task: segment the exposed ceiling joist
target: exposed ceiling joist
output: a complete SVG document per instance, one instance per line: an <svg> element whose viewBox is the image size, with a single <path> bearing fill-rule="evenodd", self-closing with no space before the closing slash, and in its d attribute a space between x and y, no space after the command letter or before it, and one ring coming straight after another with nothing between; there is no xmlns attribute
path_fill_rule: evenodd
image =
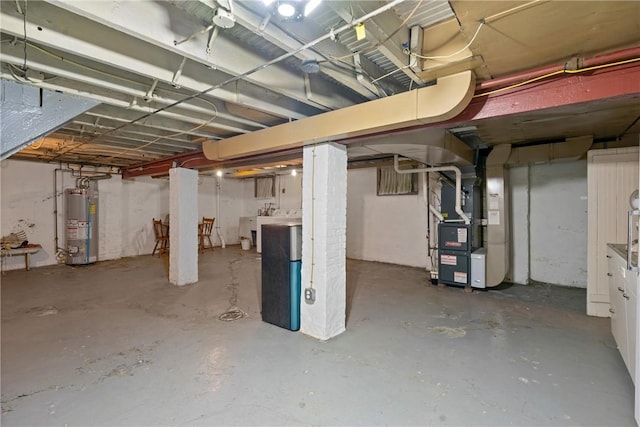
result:
<svg viewBox="0 0 640 427"><path fill-rule="evenodd" d="M99 23L109 28L116 29L122 33L144 41L149 45L172 52L178 57L185 57L203 67L208 67L211 73L224 73L227 77L236 76L261 65L270 60L225 36L224 30L219 32L211 53L206 52L207 41L206 34L195 37L188 42L175 46L174 41L183 39L203 27L201 21L175 8L170 14L163 3L146 0L120 3L116 9L108 2L82 2L63 0L55 0L53 4ZM326 110L340 108L353 104L355 100L333 92L321 78L314 82L314 96L309 100L304 90L304 82L301 74L293 72L277 64L246 77L245 80L314 107ZM145 21L142 26L139 16L145 16ZM134 51L134 46L127 46L130 51ZM231 56L234 61L227 61ZM94 31L100 30L94 26Z"/></svg>
<svg viewBox="0 0 640 427"><path fill-rule="evenodd" d="M409 68L409 56L403 52L403 44L409 42L409 29L406 25L393 11L388 11L374 17L365 23L366 38L372 46L376 46L378 50L394 64L400 71L408 76L415 84L423 84L422 79ZM346 22L351 22L355 17L353 11L361 11L363 15L379 7L384 2L372 1L360 1L356 2L329 2L330 5L341 18Z"/></svg>
<svg viewBox="0 0 640 427"><path fill-rule="evenodd" d="M28 40L46 47L54 48L94 62L149 78L149 86L154 79L171 84L182 60L183 56L167 52L144 41L120 32L111 31L96 23L73 14L63 13L54 6L41 1L37 9L32 7L26 21ZM209 95L227 102L233 102L283 117L296 119L316 114L323 110L306 102L301 102L274 92L246 81L238 81L231 87L215 89ZM205 65L192 63L186 64L178 83L183 88L198 92L225 81L231 76L225 73L217 72ZM12 36L23 38L23 20L10 2L0 2L2 31ZM98 5L107 2L83 2ZM123 4L133 4L136 2L126 2Z"/></svg>
<svg viewBox="0 0 640 427"><path fill-rule="evenodd" d="M234 12L238 23L253 32L261 35L264 39L286 51L295 51L305 44L321 35L326 30L319 28L315 22L311 21L295 26L296 37L293 37L290 33L271 23L262 30L261 23L265 18L241 4L236 4ZM378 97L378 90L366 86L359 82L353 70L345 70L344 66L339 66L329 62L323 62L330 58L336 58L350 56L351 52L342 45L331 41L325 41L308 50L302 51L296 56L301 62L307 60L314 60L322 63L319 71L348 87L368 99L374 99ZM380 72L374 64L365 59L362 66L374 77L379 77ZM398 88L387 87L389 91L396 92Z"/></svg>

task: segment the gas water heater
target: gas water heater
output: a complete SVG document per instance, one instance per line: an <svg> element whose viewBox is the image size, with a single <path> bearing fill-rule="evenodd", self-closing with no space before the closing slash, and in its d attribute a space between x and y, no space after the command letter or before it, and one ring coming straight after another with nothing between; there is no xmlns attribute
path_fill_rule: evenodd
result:
<svg viewBox="0 0 640 427"><path fill-rule="evenodd" d="M84 178L79 178L76 182L76 188L65 189L65 230L67 255L66 260L67 265L81 265L93 263L98 260L98 195L97 182Z"/></svg>

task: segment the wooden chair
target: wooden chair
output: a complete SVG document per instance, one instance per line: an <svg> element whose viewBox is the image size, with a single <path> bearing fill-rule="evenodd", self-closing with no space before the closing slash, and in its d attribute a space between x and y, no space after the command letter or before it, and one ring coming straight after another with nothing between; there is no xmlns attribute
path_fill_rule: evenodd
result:
<svg viewBox="0 0 640 427"><path fill-rule="evenodd" d="M154 217L153 223L155 238L155 245L151 256L155 255L156 250L158 250L159 255L169 252L169 242L168 225L163 224L161 220L157 220L156 221Z"/></svg>
<svg viewBox="0 0 640 427"><path fill-rule="evenodd" d="M211 240L211 236L213 229L215 218L209 218L203 217L202 222L199 226L198 230L199 244L199 251L203 253L205 249L209 249L213 250L213 244ZM205 244L208 240L208 246Z"/></svg>

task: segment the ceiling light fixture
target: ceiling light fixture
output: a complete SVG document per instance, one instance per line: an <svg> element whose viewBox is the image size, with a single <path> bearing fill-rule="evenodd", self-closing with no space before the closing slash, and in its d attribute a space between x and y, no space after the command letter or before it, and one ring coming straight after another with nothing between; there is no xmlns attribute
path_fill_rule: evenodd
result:
<svg viewBox="0 0 640 427"><path fill-rule="evenodd" d="M309 74L318 73L320 70L320 66L317 60L315 59L307 59L309 60L304 60L301 64L301 70L306 73L311 73Z"/></svg>
<svg viewBox="0 0 640 427"><path fill-rule="evenodd" d="M300 21L311 13L320 4L322 0L262 0L267 7L273 6L273 13L278 15L282 22L296 22Z"/></svg>
<svg viewBox="0 0 640 427"><path fill-rule="evenodd" d="M291 175L295 177L297 174L296 168L295 170L294 168L291 172Z"/></svg>
<svg viewBox="0 0 640 427"><path fill-rule="evenodd" d="M293 17L296 13L296 7L292 4L288 2L282 2L277 5L277 11L282 17L289 18Z"/></svg>
<svg viewBox="0 0 640 427"><path fill-rule="evenodd" d="M222 177L223 173L222 170L218 170L216 173L217 178L218 177Z"/></svg>

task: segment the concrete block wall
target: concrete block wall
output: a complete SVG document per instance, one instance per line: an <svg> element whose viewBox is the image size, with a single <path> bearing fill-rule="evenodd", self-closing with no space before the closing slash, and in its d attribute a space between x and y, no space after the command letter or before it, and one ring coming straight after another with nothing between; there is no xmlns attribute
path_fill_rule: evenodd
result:
<svg viewBox="0 0 640 427"><path fill-rule="evenodd" d="M508 171L511 209L511 255L509 279L517 283L527 283L532 280L579 287L586 287L586 161L579 161L516 167ZM348 170L347 203L347 257L429 268L425 239L427 211L422 196L376 196L376 168ZM124 181L117 175L111 179L99 182L100 199L99 212L100 260L152 253L154 242L151 218L163 218L169 210L169 179L138 178L132 181ZM43 249L32 257L32 266L55 265L53 201L53 172L57 165L22 161L6 160L0 163L0 235L24 229L30 242L42 244ZM253 179L237 180L222 177L221 181L220 218L215 219L228 245L239 243L238 226L240 216L253 216L265 201L253 198ZM199 216L216 216L216 176L200 175L198 184ZM282 208L301 208L301 174L279 176L280 200ZM63 197L59 197L59 244L64 246ZM23 268L23 257L3 259L6 270ZM69 174L59 174L59 188L74 187L75 179Z"/></svg>
<svg viewBox="0 0 640 427"><path fill-rule="evenodd" d="M212 236L212 240L215 246L220 245L220 240L215 234L218 226L226 244L239 244L239 218L243 216L244 208L244 185L242 180L237 179L204 175L201 174L198 179L198 217L200 221L202 217L215 217L216 219ZM217 207L217 183L219 179L220 185L220 207L218 211Z"/></svg>
<svg viewBox="0 0 640 427"><path fill-rule="evenodd" d="M428 208L424 202L422 185L419 185L419 195L377 196L377 168L365 168L348 170L347 216L347 256L356 259L384 262L426 268L432 268L427 252L428 244L426 237L428 229Z"/></svg>
<svg viewBox="0 0 640 427"><path fill-rule="evenodd" d="M98 185L99 193L99 260L117 259L121 257L136 256L151 253L155 244L152 219L163 219L169 211L169 180L144 177L129 181L123 180L117 175L107 180L101 180ZM60 211L61 225L64 217L64 212ZM65 233L62 225L58 231ZM64 234L61 240L61 245L64 245ZM62 197L59 202L64 203Z"/></svg>
<svg viewBox="0 0 640 427"><path fill-rule="evenodd" d="M242 193L244 199L243 216L256 216L259 209L263 208L266 203L273 203L276 208L285 209L301 209L302 205L302 173L299 169L297 175L293 176L289 173L276 176L275 187L275 197L266 199L258 199L254 197L254 178L249 178L241 180L243 188Z"/></svg>
<svg viewBox="0 0 640 427"><path fill-rule="evenodd" d="M510 168L509 173L511 224L511 264L508 279L517 283L527 283L531 281L537 281L567 286L586 288L587 278L587 167L586 160L539 164Z"/></svg>
<svg viewBox="0 0 640 427"><path fill-rule="evenodd" d="M169 211L169 179L143 177L128 181L122 180L119 175L114 175L111 179L99 181L99 260L105 260L151 253L155 243L152 224L152 218L164 218ZM57 165L24 161L6 160L0 163L0 235L6 235L12 232L24 230L30 242L41 244L44 248L30 258L33 267L57 264L54 240L54 202L53 173ZM227 244L238 244L238 222L244 207L242 181L235 179L226 179L221 178L220 217L216 219ZM198 216L216 216L216 177L200 175L198 185ZM64 198L61 193L58 198L58 220L59 246L64 247ZM58 190L75 187L75 178L69 173L58 173ZM8 270L24 268L24 257L3 258L3 269ZM214 244L219 244L219 240L213 237Z"/></svg>
<svg viewBox="0 0 640 427"><path fill-rule="evenodd" d="M24 231L30 243L39 244L43 247L39 252L31 256L31 267L56 264L56 253L54 241L54 200L53 173L56 166L31 162L5 160L0 163L0 234L4 236L14 232ZM19 269L24 268L24 256L18 257L7 257L2 259L3 270ZM75 180L68 175L63 178L62 184L66 187L75 185ZM59 212L64 212L62 205L58 205Z"/></svg>

